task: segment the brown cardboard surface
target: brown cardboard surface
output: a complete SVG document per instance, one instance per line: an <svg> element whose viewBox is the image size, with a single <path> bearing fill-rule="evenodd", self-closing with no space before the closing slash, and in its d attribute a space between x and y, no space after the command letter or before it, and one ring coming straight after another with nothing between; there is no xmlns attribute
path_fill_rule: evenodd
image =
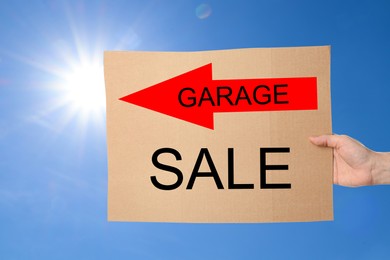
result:
<svg viewBox="0 0 390 260"><path fill-rule="evenodd" d="M243 49L194 52L130 52L111 51L105 52L104 60L107 106L108 184L108 221L115 221L228 223L243 222L287 222L333 220L332 181L332 150L317 148L308 141L310 135L331 134L330 65L330 47L320 47L272 48ZM314 110L214 113L214 130L203 127L119 100L123 97L212 62L213 79L293 78L298 77L317 77L318 109ZM260 189L260 147L289 147L290 153L269 153L266 157L268 165L288 165L288 170L267 170L267 183L291 183L291 189ZM186 188L201 148L207 148L223 185L224 189L218 189L212 177L198 177L190 190ZM183 174L183 184L174 190L162 190L155 187L150 180L153 175L162 183L173 183L178 179L174 173L156 168L151 161L156 150L166 147L173 148L181 154L181 160L177 160L173 154L161 154L158 160L162 163L179 169ZM234 148L234 177L236 183L250 183L254 185L254 189L228 189L228 148ZM200 170L207 172L211 169L204 158Z"/></svg>

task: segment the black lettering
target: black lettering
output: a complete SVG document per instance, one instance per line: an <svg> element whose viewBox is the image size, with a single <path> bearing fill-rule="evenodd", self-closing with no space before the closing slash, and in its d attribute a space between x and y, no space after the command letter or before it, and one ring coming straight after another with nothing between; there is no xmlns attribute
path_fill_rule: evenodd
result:
<svg viewBox="0 0 390 260"><path fill-rule="evenodd" d="M178 96L178 100L181 105L185 107L191 107L195 105L196 105L196 97L191 96L187 97L187 101L190 101L190 103L184 103L182 99L182 94L183 96L184 91L189 91L193 94L195 94L195 90L191 88L184 88L182 89L181 89Z"/></svg>
<svg viewBox="0 0 390 260"><path fill-rule="evenodd" d="M271 98L270 94L262 94L263 99L264 97L267 99L263 100L258 99L257 93L259 90L259 89L263 88L267 90L269 93L269 87L265 85L260 85L256 87L255 88L253 92L253 98L255 102L261 105L268 104L270 102Z"/></svg>
<svg viewBox="0 0 390 260"><path fill-rule="evenodd" d="M225 98L231 106L234 103L230 100L229 96L230 97L232 93L232 89L230 87L226 86L218 86L217 89L217 106L220 106L221 104L221 98ZM222 90L227 90L227 92L226 94L222 94Z"/></svg>
<svg viewBox="0 0 390 260"><path fill-rule="evenodd" d="M174 155L177 161L182 159L180 154L177 150L170 148L161 148L154 152L152 156L152 162L155 167L162 170L167 171L174 173L177 177L177 181L175 183L168 185L162 184L157 180L156 176L151 176L151 181L154 186L159 189L164 190L173 190L177 188L182 184L183 180L183 175L181 171L175 167L160 163L158 160L159 155L163 154L164 153L169 153Z"/></svg>
<svg viewBox="0 0 390 260"><path fill-rule="evenodd" d="M291 189L291 184L287 183L271 183L273 184L266 183L266 171L269 170L288 170L288 165L267 165L266 162L266 154L269 153L289 153L291 148L285 147L281 148L260 148L260 188L263 189Z"/></svg>
<svg viewBox="0 0 390 260"><path fill-rule="evenodd" d="M204 101L210 101L211 105L214 106L215 106L214 100L213 100L209 91L207 87L205 87L202 92L199 102L198 106L200 107Z"/></svg>
<svg viewBox="0 0 390 260"><path fill-rule="evenodd" d="M213 177L218 189L224 189L224 188L220 179L218 173L207 148L201 148L196 162L186 189L192 189L193 186L196 178L199 177ZM210 172L201 172L199 171L203 158L204 157L205 157L210 169Z"/></svg>
<svg viewBox="0 0 390 260"><path fill-rule="evenodd" d="M234 183L234 149L232 148L228 148L228 188L231 189L253 189L255 185L251 184L238 184Z"/></svg>
<svg viewBox="0 0 390 260"><path fill-rule="evenodd" d="M282 88L286 87L287 89L288 85L286 84L279 84L274 86L274 103L277 104L288 104L288 100L278 100L278 96L287 96L287 92L280 92L279 93L278 88Z"/></svg>
<svg viewBox="0 0 390 260"><path fill-rule="evenodd" d="M241 86L238 93L235 103L235 105L238 105L239 100L243 99L247 101L250 106L252 104L247 92L244 86ZM243 92L243 97L242 95Z"/></svg>

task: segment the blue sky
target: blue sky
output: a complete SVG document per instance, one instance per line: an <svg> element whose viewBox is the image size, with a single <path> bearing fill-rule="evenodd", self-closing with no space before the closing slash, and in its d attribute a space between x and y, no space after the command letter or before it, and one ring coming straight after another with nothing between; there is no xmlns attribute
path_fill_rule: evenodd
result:
<svg viewBox="0 0 390 260"><path fill-rule="evenodd" d="M296 259L385 259L390 253L390 186L355 188L334 187L335 222L264 224L178 224L156 223L110 223L106 221L107 199L107 164L104 105L83 106L78 101L81 94L72 90L78 84L94 86L97 93L104 94L103 81L99 76L80 79L75 72L80 71L102 75L103 50L189 51L233 48L326 45L332 45L332 66L331 73L333 132L351 135L376 151L390 151L389 137L390 87L389 73L390 63L390 2L371 0L322 1L298 0L253 1L235 0L218 1L174 0L95 1L3 0L0 4L0 246L0 259Z"/></svg>

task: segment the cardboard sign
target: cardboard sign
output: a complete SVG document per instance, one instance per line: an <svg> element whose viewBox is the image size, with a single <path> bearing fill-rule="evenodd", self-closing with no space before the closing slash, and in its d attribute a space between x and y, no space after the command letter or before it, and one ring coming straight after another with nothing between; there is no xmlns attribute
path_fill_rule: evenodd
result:
<svg viewBox="0 0 390 260"><path fill-rule="evenodd" d="M104 58L107 104L108 180L108 220L116 221L228 223L241 222L280 222L333 220L332 191L332 150L315 147L307 140L310 135L331 134L330 87L330 47L301 47L290 48L243 49L197 52L106 52Z"/></svg>

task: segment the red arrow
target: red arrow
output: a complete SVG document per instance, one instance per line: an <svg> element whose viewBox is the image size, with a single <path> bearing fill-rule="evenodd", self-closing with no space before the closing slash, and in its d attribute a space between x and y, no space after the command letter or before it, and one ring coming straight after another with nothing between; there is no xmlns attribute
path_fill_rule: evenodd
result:
<svg viewBox="0 0 390 260"><path fill-rule="evenodd" d="M287 78L247 79L225 80L212 80L212 63L206 65L180 75L139 91L123 97L120 100L130 103L186 121L208 128L214 129L213 114L217 112L239 112L262 111L310 110L317 110L317 77Z"/></svg>

